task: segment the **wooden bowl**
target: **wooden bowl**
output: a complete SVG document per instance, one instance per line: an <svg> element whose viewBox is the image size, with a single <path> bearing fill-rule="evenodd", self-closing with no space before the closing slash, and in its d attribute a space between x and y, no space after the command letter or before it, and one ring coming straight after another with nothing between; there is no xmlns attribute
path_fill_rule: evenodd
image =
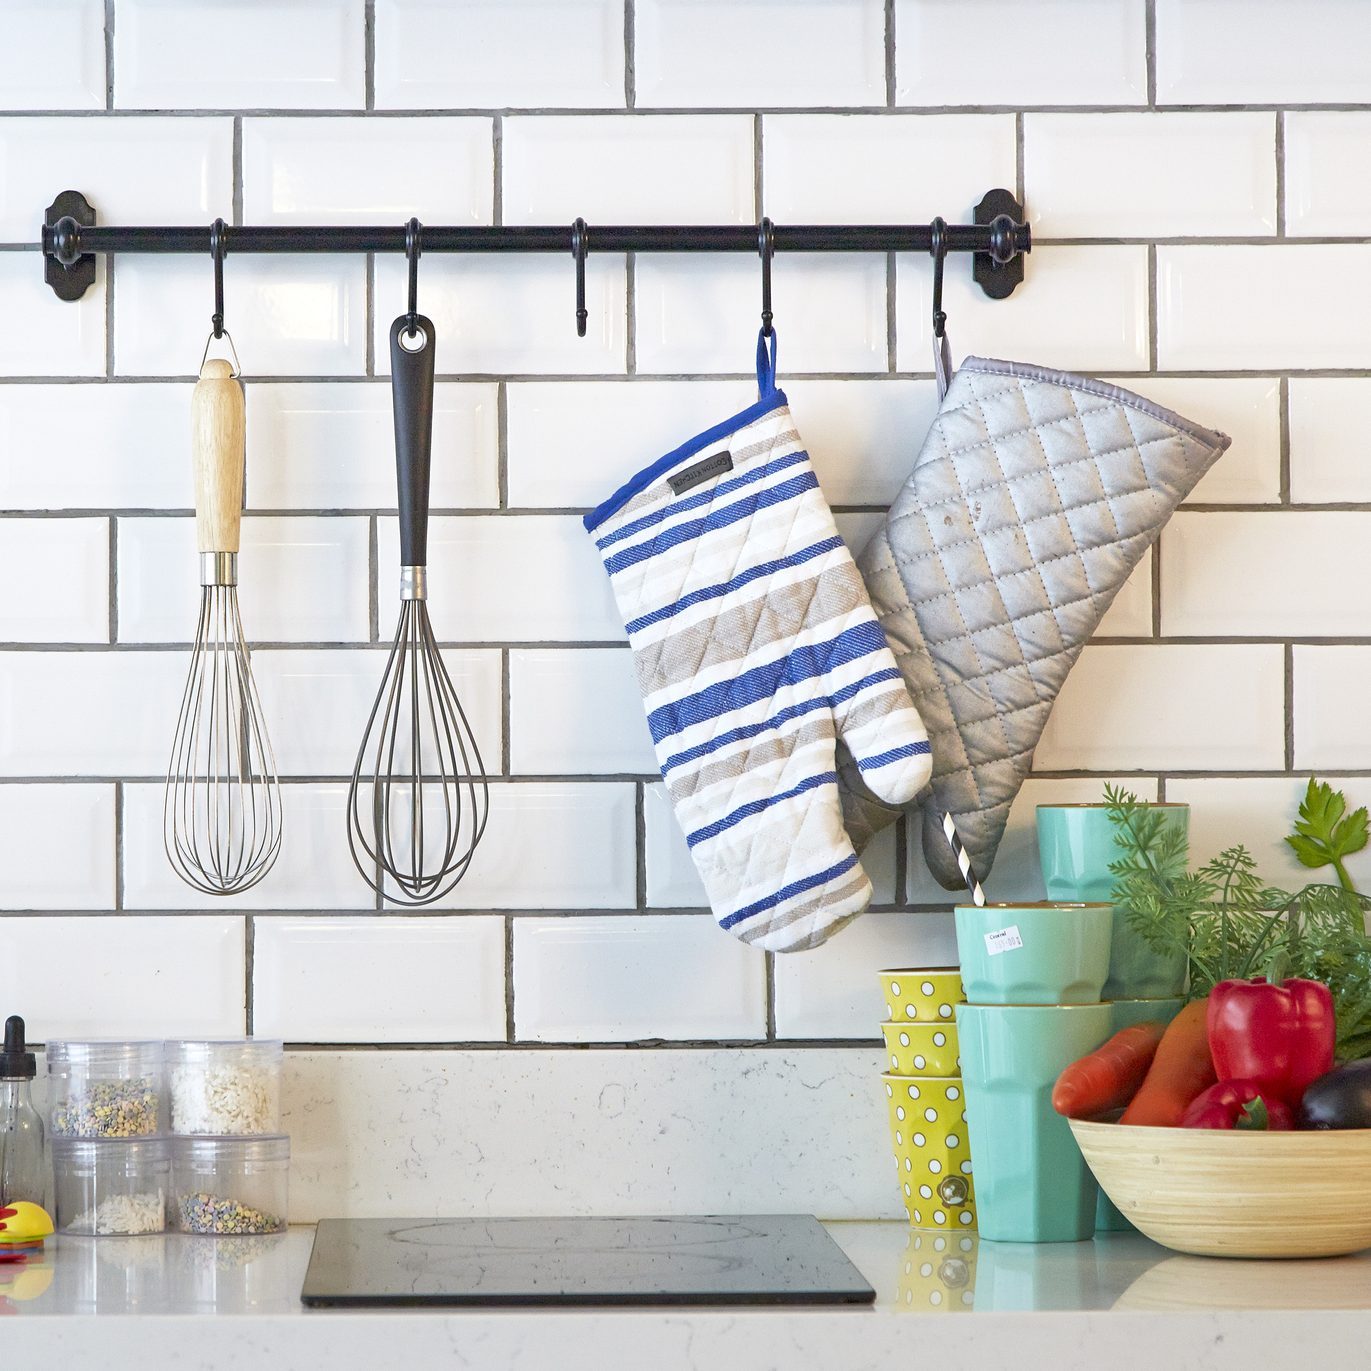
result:
<svg viewBox="0 0 1371 1371"><path fill-rule="evenodd" d="M1288 1258L1345 1255L1371 1247L1371 1130L1269 1132L1143 1127L1072 1120L1070 1126L1088 1164L1114 1205L1148 1237L1175 1251L1206 1256Z"/></svg>

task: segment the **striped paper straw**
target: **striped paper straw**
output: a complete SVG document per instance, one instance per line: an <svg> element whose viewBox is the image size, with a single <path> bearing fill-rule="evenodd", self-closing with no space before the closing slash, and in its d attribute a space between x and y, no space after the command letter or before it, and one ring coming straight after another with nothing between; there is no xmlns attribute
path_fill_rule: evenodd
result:
<svg viewBox="0 0 1371 1371"><path fill-rule="evenodd" d="M973 868L969 857L957 831L950 813L944 812L943 830L956 858L960 870L975 905L983 906L987 903L982 885Z"/></svg>

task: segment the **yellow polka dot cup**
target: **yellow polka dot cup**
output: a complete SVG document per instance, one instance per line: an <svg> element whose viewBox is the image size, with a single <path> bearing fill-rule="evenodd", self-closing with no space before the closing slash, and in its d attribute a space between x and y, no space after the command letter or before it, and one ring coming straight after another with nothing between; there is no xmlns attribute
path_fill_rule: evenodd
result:
<svg viewBox="0 0 1371 1371"><path fill-rule="evenodd" d="M951 1023L923 1023L895 1022L882 1025L890 1073L894 1075L950 1077L960 1075L960 1060L956 1026Z"/></svg>
<svg viewBox="0 0 1371 1371"><path fill-rule="evenodd" d="M914 1227L947 1231L964 1231L975 1227L974 1190L962 1081L955 1077L908 1077L886 1074L883 1078L901 1195L907 1217Z"/></svg>
<svg viewBox="0 0 1371 1371"><path fill-rule="evenodd" d="M883 970L879 973L883 989L886 1008L886 1018L888 1022L953 1024L955 1020L955 1006L966 999L959 970L953 966L936 968Z"/></svg>
<svg viewBox="0 0 1371 1371"><path fill-rule="evenodd" d="M926 1232L913 1230L902 1259L896 1306L910 1312L965 1312L973 1307L978 1238L974 1232Z"/></svg>

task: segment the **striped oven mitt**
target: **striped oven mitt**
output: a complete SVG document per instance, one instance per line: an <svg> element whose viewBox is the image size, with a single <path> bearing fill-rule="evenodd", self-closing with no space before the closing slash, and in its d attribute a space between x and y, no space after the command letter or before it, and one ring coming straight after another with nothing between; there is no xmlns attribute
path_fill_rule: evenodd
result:
<svg viewBox="0 0 1371 1371"><path fill-rule="evenodd" d="M930 746L853 561L836 528L775 377L775 336L758 338L758 402L649 465L584 519L603 558L628 634L660 768L717 920L744 941L774 952L815 947L867 907L873 890L842 823L835 771L839 741L846 745L871 790L890 806L910 803L930 777Z"/></svg>

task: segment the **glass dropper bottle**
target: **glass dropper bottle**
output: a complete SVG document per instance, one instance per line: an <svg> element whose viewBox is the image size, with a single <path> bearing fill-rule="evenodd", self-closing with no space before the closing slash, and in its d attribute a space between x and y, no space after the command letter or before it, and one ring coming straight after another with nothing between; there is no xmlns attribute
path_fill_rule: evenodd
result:
<svg viewBox="0 0 1371 1371"><path fill-rule="evenodd" d="M24 1020L17 1015L6 1019L3 1048L0 1052L0 1208L19 1200L43 1206L46 1198L46 1173L43 1123L31 1100L31 1084L36 1074L35 1055L26 1049Z"/></svg>

